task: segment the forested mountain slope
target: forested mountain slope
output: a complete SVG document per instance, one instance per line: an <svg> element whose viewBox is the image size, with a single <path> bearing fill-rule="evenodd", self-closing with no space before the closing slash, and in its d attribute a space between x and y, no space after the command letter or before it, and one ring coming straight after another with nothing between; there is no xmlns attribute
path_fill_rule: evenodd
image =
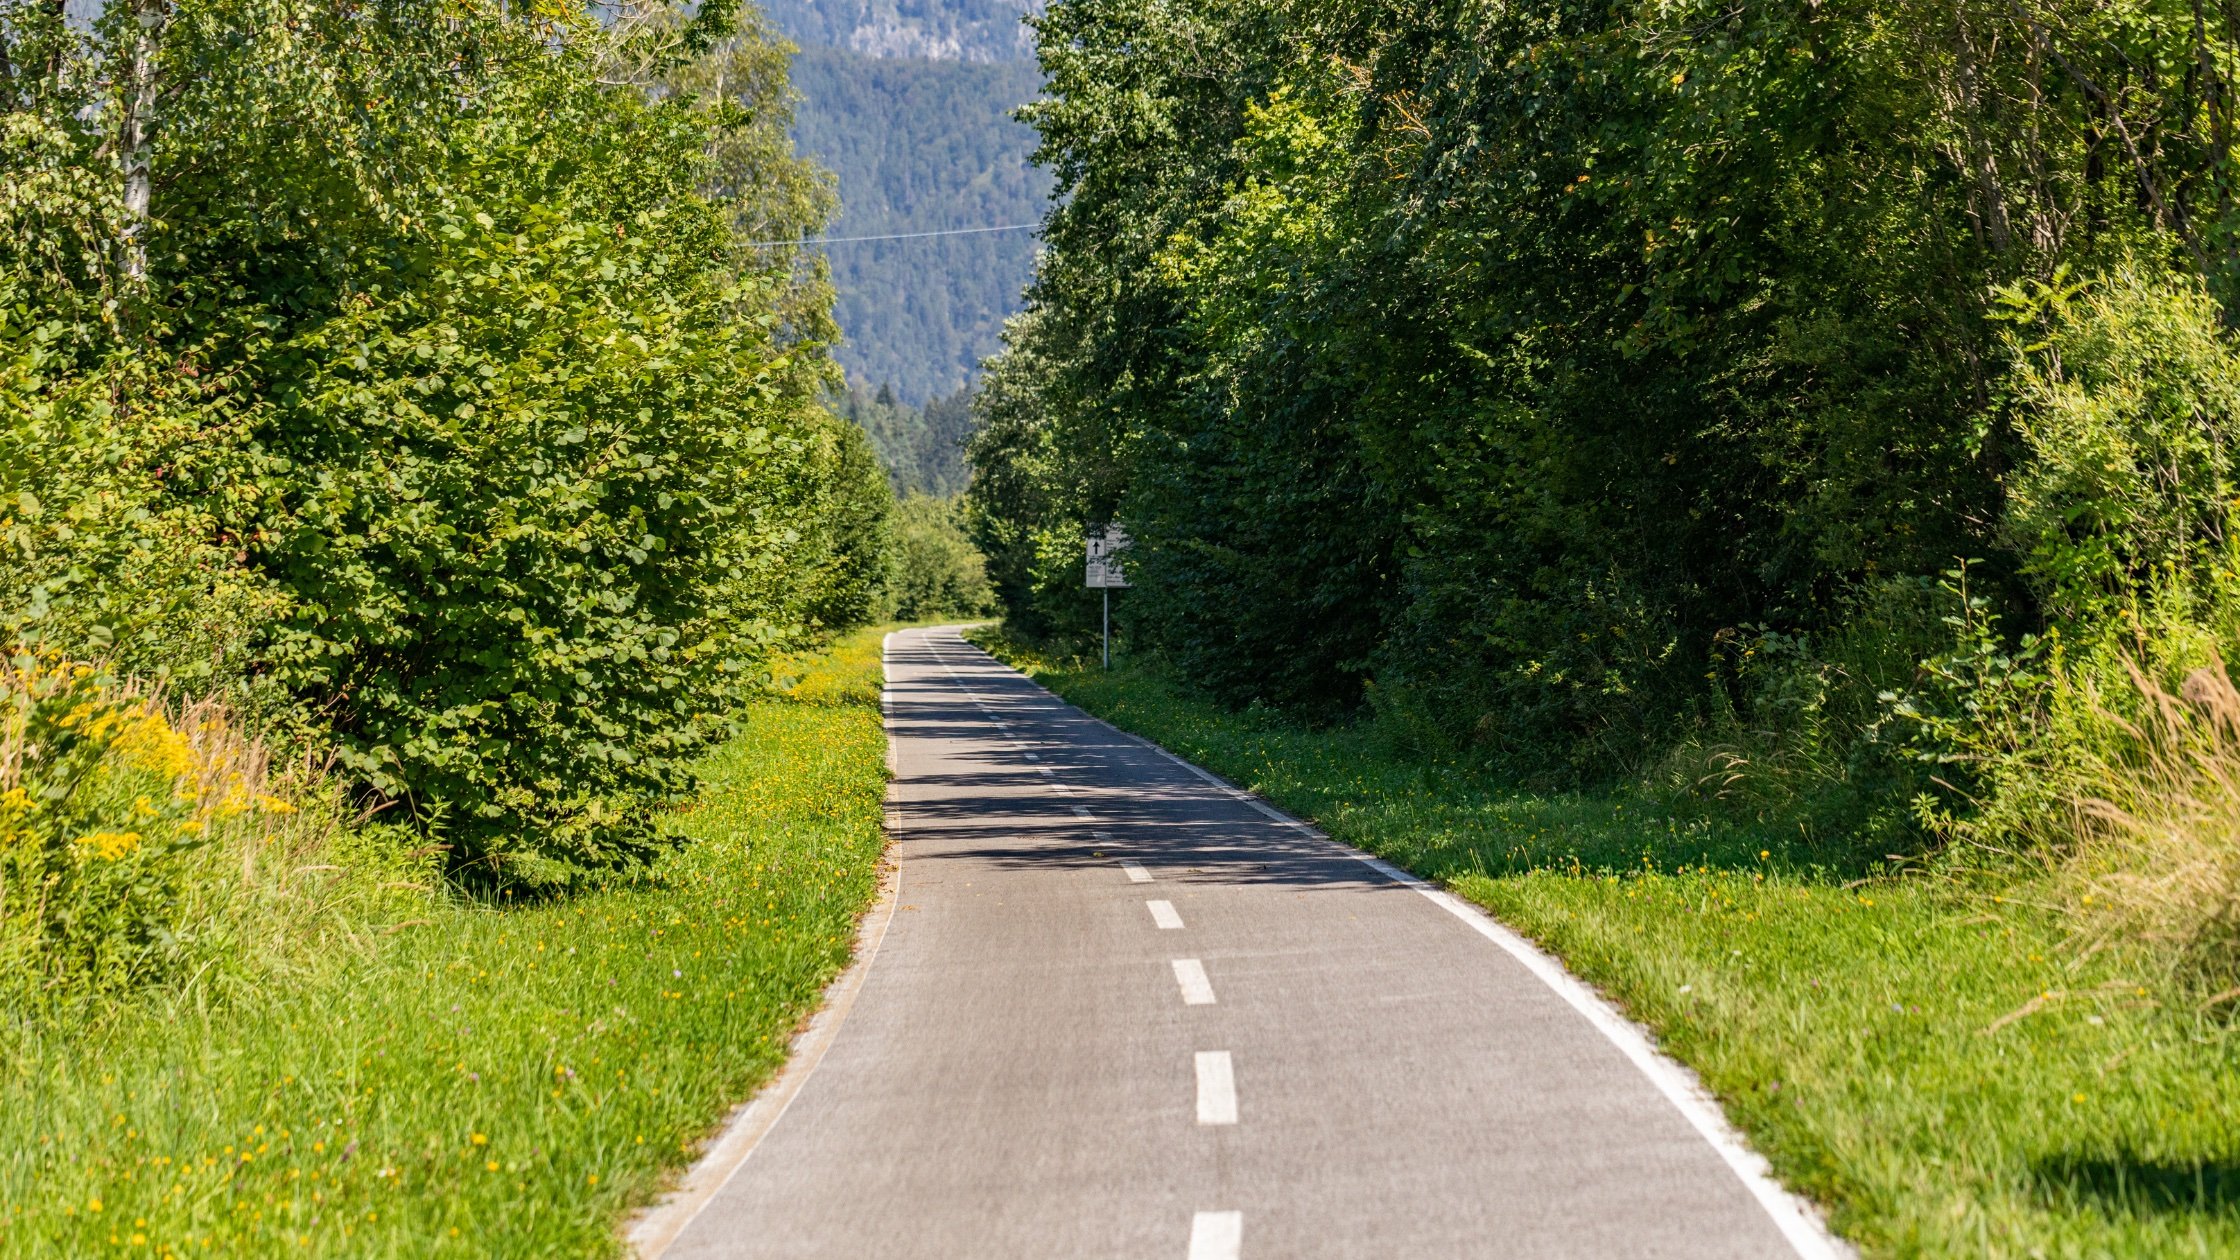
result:
<svg viewBox="0 0 2240 1260"><path fill-rule="evenodd" d="M1021 13L1042 8L1040 4L1018 0L915 0L899 4L889 0L771 0L762 7L779 31L800 46L843 49L875 58L930 58L982 63L1005 61L1033 62L1033 44L1029 30L1020 22Z"/></svg>
<svg viewBox="0 0 2240 1260"><path fill-rule="evenodd" d="M838 238L1036 223L1047 208L1048 177L1028 162L1034 135L1010 113L1036 95L1040 85L1018 4L1009 0L949 0L904 11L868 3L827 4L782 0L766 10L774 26L802 47L792 72L800 95L795 134L801 151L835 171L843 210L829 232ZM917 405L956 391L997 347L1002 321L1018 308L1037 246L1033 231L1012 231L972 235L838 244L827 247L837 291L836 315L847 339L836 355L853 380L867 388L889 383L903 401Z"/></svg>
<svg viewBox="0 0 2240 1260"><path fill-rule="evenodd" d="M890 388L883 386L873 392L857 386L848 391L840 407L840 415L865 430L897 496L920 494L948 499L964 492L969 472L965 460L965 445L972 428L971 396L965 389L915 407L898 401Z"/></svg>

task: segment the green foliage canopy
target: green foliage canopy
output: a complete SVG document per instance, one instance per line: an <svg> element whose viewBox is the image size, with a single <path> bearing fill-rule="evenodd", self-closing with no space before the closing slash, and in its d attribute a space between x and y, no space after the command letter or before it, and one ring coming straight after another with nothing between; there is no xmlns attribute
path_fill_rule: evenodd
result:
<svg viewBox="0 0 2240 1260"><path fill-rule="evenodd" d="M0 245L0 479L7 544L21 560L0 592L8 637L293 703L284 715L488 878L545 882L642 859L657 837L650 811L688 787L683 765L720 728L771 647L815 623L864 616L878 522L859 519L868 461L814 401L831 382L829 284L814 261L743 240L813 232L832 206L828 188L790 153L782 52L725 8L628 7L598 16L572 6L390 3L344 9L260 0L141 0L109 6L89 30L42 3L0 4L6 243Z"/></svg>
<svg viewBox="0 0 2240 1260"><path fill-rule="evenodd" d="M1368 702L1412 740L1571 780L1641 765L1678 729L1753 704L1737 643L1837 643L1965 559L1975 594L2018 629L2084 616L2065 566L2137 573L2222 533L2223 429L2232 347L2218 326L2234 273L2230 146L2240 29L2175 2L1800 6L1506 4L1455 7L1398 0L1256 0L1243 4L1063 0L1038 21L1048 96L1028 111L1060 190L1035 288L985 391L970 513L1008 615L1028 633L1079 632L1087 610L1073 575L1081 527L1120 518L1138 540L1126 621L1223 699L1336 716ZM2053 316L2092 366L2079 378L2020 338L1999 293L2065 275L2109 278L2106 301ZM2105 455L2127 468L2121 519L2093 481Z"/></svg>

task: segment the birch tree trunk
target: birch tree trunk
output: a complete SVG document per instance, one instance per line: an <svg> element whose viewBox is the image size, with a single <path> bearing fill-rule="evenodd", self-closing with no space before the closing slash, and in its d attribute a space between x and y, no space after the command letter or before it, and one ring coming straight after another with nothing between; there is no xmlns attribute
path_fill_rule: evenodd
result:
<svg viewBox="0 0 2240 1260"><path fill-rule="evenodd" d="M128 281L136 285L144 281L146 272L145 230L150 214L152 157L158 84L156 56L171 15L171 0L133 0L125 69L121 82L118 149L123 178L123 201L126 218L122 233L123 268Z"/></svg>

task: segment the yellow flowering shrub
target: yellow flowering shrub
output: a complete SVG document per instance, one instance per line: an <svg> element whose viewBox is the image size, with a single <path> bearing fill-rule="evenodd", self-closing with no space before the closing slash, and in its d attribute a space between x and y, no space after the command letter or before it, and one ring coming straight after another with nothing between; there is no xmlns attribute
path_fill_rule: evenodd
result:
<svg viewBox="0 0 2240 1260"><path fill-rule="evenodd" d="M267 788L263 750L203 705L175 714L154 698L80 663L20 654L0 665L0 1004L119 990L156 976L178 962L193 944L183 926L188 855L210 843L216 828L258 824L255 816L293 814L296 806Z"/></svg>

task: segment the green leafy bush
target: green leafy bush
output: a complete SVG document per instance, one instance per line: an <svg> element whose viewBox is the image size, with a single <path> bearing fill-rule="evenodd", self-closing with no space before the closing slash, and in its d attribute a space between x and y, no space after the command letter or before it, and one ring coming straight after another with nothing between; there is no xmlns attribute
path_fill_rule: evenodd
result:
<svg viewBox="0 0 2240 1260"><path fill-rule="evenodd" d="M486 880L550 883L646 859L661 833L654 814L690 786L685 767L756 684L767 652L809 628L862 620L885 560L876 517L857 510L876 474L814 402L829 383L830 284L796 252L742 244L803 234L831 210L826 184L790 154L783 55L755 26L726 35L730 11L650 2L599 16L571 6L482 4L363 13L295 3L112 5L89 25L35 6L8 8L0 210L0 546L0 635L246 705L259 726L334 749L353 789L448 847L455 867Z"/></svg>
<svg viewBox="0 0 2240 1260"><path fill-rule="evenodd" d="M2154 696L2215 661L2240 629L2240 558L2227 526L2234 501L2234 439L2240 430L2240 353L2200 284L2125 268L2084 283L2019 284L2001 294L2013 363L2011 417L2021 454L2008 476L2003 532L2033 599L2038 625L2014 616L1970 568L1946 576L1948 646L1924 657L1919 678L1891 693L1893 726L1936 771L1941 786L1919 804L1936 830L2002 851L2027 843L2066 844L2078 836L2082 803L2121 794L2129 765L2149 752L2145 733L2160 727Z"/></svg>
<svg viewBox="0 0 2240 1260"><path fill-rule="evenodd" d="M2240 540L2231 528L2240 484L2240 355L2219 306L2200 283L2123 268L2082 284L2054 282L2011 287L2001 295L2013 331L2015 427L2026 453L2007 480L2006 528L2053 617L2074 628L2139 614L2142 604L2181 599L2194 615L2230 616L2230 594L2240 590Z"/></svg>
<svg viewBox="0 0 2240 1260"><path fill-rule="evenodd" d="M645 809L683 791L682 763L712 735L757 646L785 630L778 612L745 599L756 570L783 552L783 490L809 470L809 434L761 401L776 360L760 327L728 321L723 276L687 261L721 244L720 225L707 210L687 204L651 208L602 231L552 205L518 206L503 231L486 211L443 221L402 291L308 332L289 348L304 370L283 384L259 436L273 486L256 557L296 601L274 630L273 658L283 678L304 694L337 699L335 729L349 768L383 793L412 801L471 860L546 859L590 868L634 859L651 836Z"/></svg>
<svg viewBox="0 0 2240 1260"><path fill-rule="evenodd" d="M906 495L895 507L892 561L888 576L888 591L895 618L910 621L949 617L979 617L992 610L993 600L982 557L964 533L959 501L918 494Z"/></svg>
<svg viewBox="0 0 2240 1260"><path fill-rule="evenodd" d="M211 452L239 433L226 410L194 407L192 383L118 349L114 330L80 295L53 283L55 273L86 265L101 232L113 228L117 208L89 172L65 168L69 137L27 113L0 115L0 120L0 369L0 593L0 645L38 644L50 651L103 658L119 670L247 697L250 637L278 603L278 592L243 565L236 548L224 545L205 497L168 494L167 487L201 473Z"/></svg>

